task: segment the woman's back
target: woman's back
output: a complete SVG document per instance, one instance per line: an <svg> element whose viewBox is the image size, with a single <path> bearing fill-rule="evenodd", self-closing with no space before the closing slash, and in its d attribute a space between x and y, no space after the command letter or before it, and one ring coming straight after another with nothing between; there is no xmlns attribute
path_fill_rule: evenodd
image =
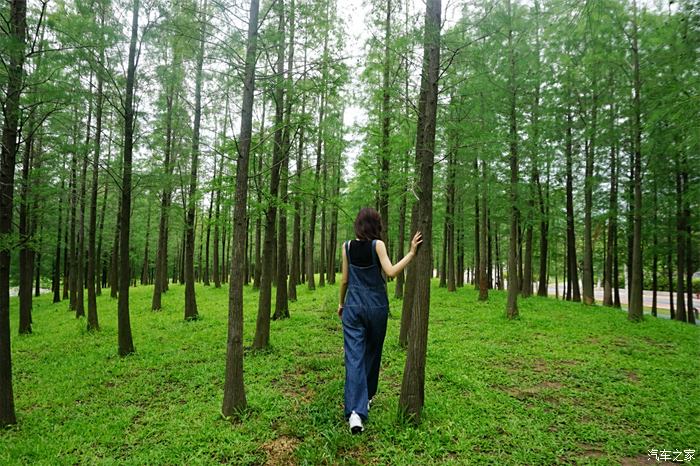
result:
<svg viewBox="0 0 700 466"><path fill-rule="evenodd" d="M372 265L372 240L350 240L349 254L351 263L356 266L365 267Z"/></svg>

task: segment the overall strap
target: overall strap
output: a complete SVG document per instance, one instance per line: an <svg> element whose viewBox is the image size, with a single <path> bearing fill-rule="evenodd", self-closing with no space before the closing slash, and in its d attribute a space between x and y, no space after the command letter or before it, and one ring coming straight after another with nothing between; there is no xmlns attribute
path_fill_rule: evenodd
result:
<svg viewBox="0 0 700 466"><path fill-rule="evenodd" d="M372 240L371 246L371 250L373 265L378 265L378 257L376 253L376 241L378 240L374 239L376 240Z"/></svg>
<svg viewBox="0 0 700 466"><path fill-rule="evenodd" d="M345 248L346 256L347 261L350 266L350 260L349 247L350 241L345 241L343 247Z"/></svg>

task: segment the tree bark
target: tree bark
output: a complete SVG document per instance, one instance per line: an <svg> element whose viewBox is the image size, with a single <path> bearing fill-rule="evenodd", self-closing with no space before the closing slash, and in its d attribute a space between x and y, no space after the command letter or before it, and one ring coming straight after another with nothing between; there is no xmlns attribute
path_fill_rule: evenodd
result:
<svg viewBox="0 0 700 466"><path fill-rule="evenodd" d="M103 108L103 77L102 70L98 69L96 78L97 78L96 114L95 141L94 151L92 165L92 183L89 222L89 233L87 254L88 254L87 276L88 306L88 315L87 330L92 331L99 330L99 321L97 312L96 293L96 266L97 262L96 251L97 223L97 207L99 175L98 174L102 140L101 135L102 130ZM102 6L100 6L100 32L104 26L104 11ZM104 48L100 47L100 61L98 67L104 63Z"/></svg>
<svg viewBox="0 0 700 466"><path fill-rule="evenodd" d="M203 0L200 15L200 26L199 47L196 66L195 89L195 99L190 177L186 227L185 270L185 305L184 320L194 320L198 318L198 312L194 284L195 279L194 272L195 224L198 161L199 157L200 129L202 108L201 99L203 75L203 66L207 17L207 0Z"/></svg>
<svg viewBox="0 0 700 466"><path fill-rule="evenodd" d="M639 321L643 318L643 268L641 245L642 239L641 226L642 222L641 217L642 213L641 170L641 105L640 101L641 83L637 36L637 4L634 0L633 5L632 53L634 71L633 76L634 80L633 109L634 152L633 157L634 162L633 169L634 173L633 186L634 197L633 202L633 234L632 245L631 282L629 287L628 306L628 320Z"/></svg>
<svg viewBox="0 0 700 466"><path fill-rule="evenodd" d="M520 287L518 282L519 260L518 254L519 234L518 182L518 142L516 112L516 106L517 90L515 80L515 56L513 40L512 13L512 1L508 0L507 4L509 19L508 41L510 69L509 83L510 103L509 154L510 168L510 210L511 214L508 265L508 297L506 309L506 318L511 319L517 318L519 314L517 300Z"/></svg>
<svg viewBox="0 0 700 466"><path fill-rule="evenodd" d="M481 164L481 173L480 195L481 207L480 205L479 238L480 251L479 258L480 262L478 270L479 301L488 301L488 289L489 287L487 269L489 268L488 251L488 222L487 218L488 206L488 188L487 161L482 159Z"/></svg>
<svg viewBox="0 0 700 466"><path fill-rule="evenodd" d="M287 207L289 200L289 159L291 151L291 119L293 96L292 92L293 84L294 51L295 29L295 7L294 0L290 0L289 13L289 50L287 60L286 97L284 116L284 127L282 139L282 154L280 195L281 207L279 213L279 218L277 266L277 283L274 320L289 318L288 293L288 280L287 217ZM283 3L279 9L283 10Z"/></svg>
<svg viewBox="0 0 700 466"><path fill-rule="evenodd" d="M8 39L12 41L14 46L9 49L9 65L6 76L7 90L4 96L2 144L0 152L0 237L11 235L12 225L15 162L18 148L17 137L19 132L20 110L20 100L24 70L26 31L26 0L15 0L10 3L10 18ZM11 349L10 341L9 286L11 258L9 245L4 244L0 249L0 428L16 423L12 382Z"/></svg>
<svg viewBox="0 0 700 466"><path fill-rule="evenodd" d="M229 291L229 308L227 350L226 372L222 412L223 416L231 416L244 410L247 406L243 380L243 283L245 251L246 213L248 182L248 167L252 129L252 114L254 99L255 62L257 46L259 0L251 0L247 42L241 124L236 171L236 189L233 220L234 224Z"/></svg>
<svg viewBox="0 0 700 466"><path fill-rule="evenodd" d="M588 146L585 152L585 170L584 193L584 246L583 269L582 286L583 284L583 303L589 305L595 302L593 287L594 287L593 264L592 218L592 203L594 167L594 161L596 144L597 120L597 81L594 73L592 85L592 89L591 128Z"/></svg>
<svg viewBox="0 0 700 466"><path fill-rule="evenodd" d="M133 105L136 68L136 49L138 34L138 17L140 0L134 0L133 6L131 32L126 84L126 93L124 107L124 139L123 166L120 225L120 243L118 314L118 331L119 355L123 357L135 352L131 332L129 309L130 257L130 229L132 185L132 158L134 138L134 110Z"/></svg>
<svg viewBox="0 0 700 466"><path fill-rule="evenodd" d="M567 232L567 294L567 300L572 300L577 302L581 301L578 277L578 263L576 257L576 249L573 198L573 186L572 163L573 150L572 133L572 119L571 108L567 106L566 125L566 145L565 150L566 154L566 192Z"/></svg>
<svg viewBox="0 0 700 466"><path fill-rule="evenodd" d="M416 265L412 271L417 276L414 283L415 291L412 297L413 305L406 361L403 376L399 404L399 411L414 422L419 423L424 402L425 365L426 359L430 296L430 283L432 260L432 221L433 173L439 73L440 47L441 0L428 0L426 4L425 25L425 40L420 100L424 102L420 107L425 114L419 116L418 133L424 134L419 139L421 144L416 146L416 157L420 162L419 198L417 211L419 220L418 229L423 233L423 242L419 249L415 259Z"/></svg>
<svg viewBox="0 0 700 466"><path fill-rule="evenodd" d="M271 292L274 269L274 245L276 238L277 205L279 196L280 172L283 156L282 141L283 137L284 99L284 11L283 0L276 2L278 17L278 34L275 95L274 93L275 107L273 157L270 178L269 199L265 214L265 228L261 278L256 329L253 344L254 349L263 349L269 345L269 339L271 308Z"/></svg>

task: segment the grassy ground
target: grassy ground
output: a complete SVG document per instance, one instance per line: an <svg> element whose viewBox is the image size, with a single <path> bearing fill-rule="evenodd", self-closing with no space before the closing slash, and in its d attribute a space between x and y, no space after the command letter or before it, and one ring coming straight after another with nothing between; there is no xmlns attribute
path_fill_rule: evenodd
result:
<svg viewBox="0 0 700 466"><path fill-rule="evenodd" d="M364 435L350 436L341 412L344 376L341 325L336 315L337 286L327 287L311 293L300 287L300 301L291 304L291 320L272 322L270 350L245 355L245 382L250 408L242 422L233 425L221 419L227 312L227 288L198 287L199 321L183 322L183 287L173 286L164 298L164 311L150 312L151 287L132 288L131 314L136 354L127 358L117 357L116 301L102 295L98 302L102 332L87 334L84 320L76 320L65 303L54 305L46 295L35 302L33 335L13 338L14 385L19 425L0 434L0 463L65 464L85 463L168 464L230 463L241 464L586 464L637 464L646 462L648 449L700 450L700 328L648 316L642 324L629 323L621 311L538 298L521 300L521 319L508 322L503 316L505 294L492 292L489 303L478 303L475 291L466 288L451 294L443 289L433 288L426 379L426 405L422 425L414 427L397 422L397 405L405 354L397 345L401 303L393 300L378 393ZM246 287L245 330L247 345L253 339L258 294ZM12 323L16 332L16 304L13 300Z"/></svg>

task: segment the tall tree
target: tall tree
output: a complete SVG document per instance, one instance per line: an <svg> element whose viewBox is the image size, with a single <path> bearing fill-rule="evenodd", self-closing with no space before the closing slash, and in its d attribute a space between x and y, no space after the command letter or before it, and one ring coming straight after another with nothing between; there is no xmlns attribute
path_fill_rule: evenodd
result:
<svg viewBox="0 0 700 466"><path fill-rule="evenodd" d="M126 356L134 352L134 348L131 331L129 308L130 262L131 201L132 195L132 158L134 142L134 90L136 77L138 28L140 0L134 0L133 5L131 30L126 83L126 91L123 110L124 116L123 176L122 174L121 210L119 218L120 227L119 254L118 339L120 356Z"/></svg>
<svg viewBox="0 0 700 466"><path fill-rule="evenodd" d="M640 321L643 317L643 290L642 235L642 206L641 175L642 165L641 160L642 156L641 151L641 85L640 64L638 42L638 30L637 1L633 0L633 7L631 41L633 73L633 90L632 113L633 143L632 166L633 178L632 182L633 192L633 202L632 211L633 219L632 254L628 302L628 318L633 321Z"/></svg>
<svg viewBox="0 0 700 466"><path fill-rule="evenodd" d="M418 116L417 134L416 158L419 162L419 197L417 215L419 219L418 228L423 233L423 243L419 249L416 258L416 265L411 272L416 274L412 304L408 346L399 401L399 410L415 422L419 422L424 402L425 368L430 298L430 279L432 267L432 229L434 157L440 59L441 0L427 0L426 5L424 32L424 53L419 107L422 111Z"/></svg>
<svg viewBox="0 0 700 466"><path fill-rule="evenodd" d="M202 95L203 67L207 18L207 0L203 0L201 7L200 16L199 47L196 60L195 91L195 98L190 177L186 223L185 274L185 309L184 316L185 320L193 320L198 318L198 312L194 284L195 279L194 274L195 220L196 205L197 181L200 146L200 132L202 109Z"/></svg>
<svg viewBox="0 0 700 466"><path fill-rule="evenodd" d="M105 63L104 46L100 42L99 47L99 60L97 64L96 77L97 81L95 117L96 122L93 158L92 163L92 175L90 211L89 216L88 260L86 281L88 297L88 319L87 326L88 330L99 330L99 323L97 311L95 279L97 258L96 258L97 212L98 183L99 179L98 170L101 151L102 135L103 101L104 77L102 69ZM98 13L100 24L99 29L101 32L105 22L105 7L101 2L97 2Z"/></svg>
<svg viewBox="0 0 700 466"><path fill-rule="evenodd" d="M515 44L513 37L513 16L511 0L507 0L508 19L509 23L507 36L508 46L509 70L508 86L509 96L509 149L510 183L509 191L510 205L510 230L508 264L508 298L506 308L506 316L510 319L517 318L519 313L517 300L520 289L518 278L519 262L518 246L519 240L519 218L518 195L519 164L518 159L518 134L516 113L517 97Z"/></svg>
<svg viewBox="0 0 700 466"><path fill-rule="evenodd" d="M245 249L246 214L248 182L248 167L252 129L252 118L255 84L255 63L257 50L259 0L251 0L248 26L241 122L238 150L234 212L234 224L229 291L229 306L226 372L222 410L223 416L231 416L244 410L247 406L243 378L243 285Z"/></svg>
<svg viewBox="0 0 700 466"><path fill-rule="evenodd" d="M27 25L26 20L26 0L15 0L10 3L9 33L7 79L6 90L4 95L2 145L0 152L0 238L4 238L0 245L0 428L16 423L12 382L11 350L10 345L9 287L11 258L9 241L4 240L11 235L12 224L15 164L18 147L18 141L20 114L20 99L23 81Z"/></svg>
<svg viewBox="0 0 700 466"><path fill-rule="evenodd" d="M276 225L280 178L280 170L284 156L283 151L284 89L285 85L284 76L284 56L285 51L284 40L284 5L282 0L277 0L276 7L278 16L277 43L276 80L274 96L275 106L275 123L273 149L273 158L270 176L269 201L265 213L265 234L257 320L253 348L260 349L267 347L269 343L269 335L271 311L271 290L274 271L274 243L276 239Z"/></svg>

